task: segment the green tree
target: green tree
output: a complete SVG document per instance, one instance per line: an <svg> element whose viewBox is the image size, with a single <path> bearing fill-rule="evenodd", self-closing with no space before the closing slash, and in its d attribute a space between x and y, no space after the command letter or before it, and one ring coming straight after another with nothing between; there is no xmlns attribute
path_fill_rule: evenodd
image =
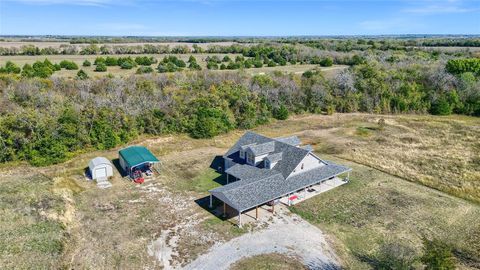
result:
<svg viewBox="0 0 480 270"><path fill-rule="evenodd" d="M233 125L230 120L226 113L221 108L206 107L200 106L196 111L194 123L193 127L190 131L191 136L195 138L209 138L226 132L233 128Z"/></svg>
<svg viewBox="0 0 480 270"><path fill-rule="evenodd" d="M320 66L325 67L329 67L333 65L333 59L330 57L327 57L323 58L320 62Z"/></svg>

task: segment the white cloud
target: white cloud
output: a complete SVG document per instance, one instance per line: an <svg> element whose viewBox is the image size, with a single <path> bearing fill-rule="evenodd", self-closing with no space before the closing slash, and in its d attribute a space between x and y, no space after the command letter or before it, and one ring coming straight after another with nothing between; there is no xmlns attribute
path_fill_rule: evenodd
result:
<svg viewBox="0 0 480 270"><path fill-rule="evenodd" d="M468 8L463 5L462 1L456 0L448 0L444 1L419 1L415 7L410 7L403 10L403 11L408 13L425 14L432 14L453 13L462 13L473 12L479 9Z"/></svg>

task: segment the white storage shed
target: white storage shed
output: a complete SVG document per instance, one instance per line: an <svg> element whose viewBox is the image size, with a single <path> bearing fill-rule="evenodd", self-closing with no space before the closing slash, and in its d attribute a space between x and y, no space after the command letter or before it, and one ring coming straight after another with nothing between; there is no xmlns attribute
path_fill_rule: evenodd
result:
<svg viewBox="0 0 480 270"><path fill-rule="evenodd" d="M96 157L89 162L89 168L92 179L99 180L97 179L105 180L109 178L107 177L113 176L113 166L111 162L107 159L103 157Z"/></svg>

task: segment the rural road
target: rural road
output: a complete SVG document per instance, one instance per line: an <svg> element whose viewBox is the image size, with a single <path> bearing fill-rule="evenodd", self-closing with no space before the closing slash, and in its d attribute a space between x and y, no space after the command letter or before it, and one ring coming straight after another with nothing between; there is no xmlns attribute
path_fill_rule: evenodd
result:
<svg viewBox="0 0 480 270"><path fill-rule="evenodd" d="M339 265L333 251L326 241L322 231L285 209L280 209L279 213L271 220L266 228L252 233L248 233L224 243L214 245L207 253L202 255L188 265L182 268L186 270L215 269L227 269L234 263L240 259L262 254L275 253L273 252L284 254L298 258L310 269L340 269Z"/></svg>

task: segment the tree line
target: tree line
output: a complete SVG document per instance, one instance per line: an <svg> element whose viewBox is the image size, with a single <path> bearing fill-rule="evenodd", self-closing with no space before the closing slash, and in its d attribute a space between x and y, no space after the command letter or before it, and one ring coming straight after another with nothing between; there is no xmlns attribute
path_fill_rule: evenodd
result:
<svg viewBox="0 0 480 270"><path fill-rule="evenodd" d="M332 77L324 77L321 71L314 70L298 75L276 72L270 75L249 76L243 73L219 73L206 70L193 72L162 73L117 78L108 76L94 79L72 80L55 77L49 78L32 78L9 74L0 75L0 162L24 160L36 165L45 165L61 162L80 152L90 149L108 149L128 142L142 134L188 133L195 138L209 138L236 128L247 129L266 123L274 119L287 119L290 114L348 112L391 113L428 113L444 115L454 113L480 116L480 82L478 74L471 72L451 73L447 70L445 62L417 62L413 63L370 60L346 69ZM158 65L193 66L195 61L181 62L172 57L165 57ZM48 62L31 66L39 72L53 64ZM9 65L9 69L18 73L18 69ZM96 63L108 63L106 58ZM132 58L126 62L137 62Z"/></svg>

